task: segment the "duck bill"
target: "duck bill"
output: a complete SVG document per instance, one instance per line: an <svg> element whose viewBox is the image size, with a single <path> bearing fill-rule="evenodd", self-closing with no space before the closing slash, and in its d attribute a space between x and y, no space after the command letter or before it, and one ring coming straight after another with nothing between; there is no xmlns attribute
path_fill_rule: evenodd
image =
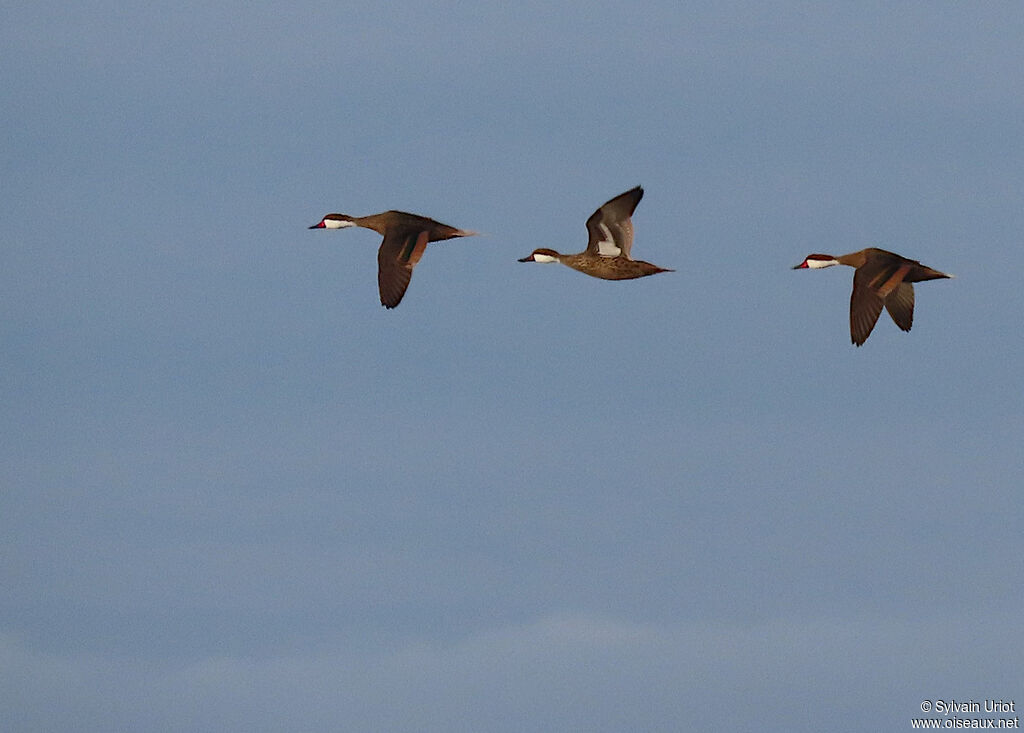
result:
<svg viewBox="0 0 1024 733"><path fill-rule="evenodd" d="M324 223L325 222L321 221L320 222L314 225L308 227L309 229L326 228Z"/></svg>

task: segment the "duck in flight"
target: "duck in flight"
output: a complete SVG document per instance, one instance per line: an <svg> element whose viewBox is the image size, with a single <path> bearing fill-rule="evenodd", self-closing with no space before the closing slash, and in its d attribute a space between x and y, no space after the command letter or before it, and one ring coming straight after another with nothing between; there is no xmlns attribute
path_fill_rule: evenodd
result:
<svg viewBox="0 0 1024 733"><path fill-rule="evenodd" d="M647 262L632 259L633 228L631 217L643 195L643 189L639 185L607 202L595 211L586 222L589 238L587 250L576 254L562 254L547 248L538 249L518 262L559 262L585 274L605 280L622 280L643 277L663 272L673 271Z"/></svg>
<svg viewBox="0 0 1024 733"><path fill-rule="evenodd" d="M477 232L458 229L419 215L393 210L362 217L354 217L344 214L331 213L324 216L319 223L312 225L309 229L338 229L357 226L370 229L384 236L378 252L378 280L381 303L387 308L395 308L401 301L408 287L413 269L422 256L428 242L473 235Z"/></svg>
<svg viewBox="0 0 1024 733"><path fill-rule="evenodd" d="M819 254L809 254L795 269L819 269L840 264L855 267L850 309L850 326L852 342L859 347L865 342L872 331L884 306L898 327L905 331L911 331L914 308L914 292L912 283L936 279L949 278L953 276L923 265L919 262L878 248L867 248L854 253L838 256Z"/></svg>

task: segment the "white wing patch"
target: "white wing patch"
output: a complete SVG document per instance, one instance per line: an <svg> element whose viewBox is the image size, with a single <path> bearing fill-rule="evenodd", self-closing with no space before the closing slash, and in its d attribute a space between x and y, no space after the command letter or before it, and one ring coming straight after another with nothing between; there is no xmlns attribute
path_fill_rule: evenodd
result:
<svg viewBox="0 0 1024 733"><path fill-rule="evenodd" d="M603 234L603 238L597 242L598 254L602 256L611 257L618 257L621 253L621 248L616 244L611 231L607 225L602 222L597 225Z"/></svg>

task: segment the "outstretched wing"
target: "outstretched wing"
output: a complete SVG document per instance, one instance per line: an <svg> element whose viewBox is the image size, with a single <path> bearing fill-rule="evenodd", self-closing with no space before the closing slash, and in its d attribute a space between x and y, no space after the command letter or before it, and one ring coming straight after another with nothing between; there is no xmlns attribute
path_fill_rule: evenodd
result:
<svg viewBox="0 0 1024 733"><path fill-rule="evenodd" d="M904 330L909 330L912 323L914 296L912 286L904 281L916 263L897 255L880 250L873 250L873 256L863 265L857 268L854 277L854 289L851 298L851 337L858 346L866 340L878 317L884 304L899 327Z"/></svg>
<svg viewBox="0 0 1024 733"><path fill-rule="evenodd" d="M914 309L914 290L912 284L903 281L885 299L885 307L896 324L904 331L910 331L912 326Z"/></svg>
<svg viewBox="0 0 1024 733"><path fill-rule="evenodd" d="M631 216L643 195L643 189L638 186L607 202L594 212L586 223L589 237L587 251L592 254L609 257L622 256L630 259L633 236L633 227L631 221Z"/></svg>
<svg viewBox="0 0 1024 733"><path fill-rule="evenodd" d="M874 327L883 308L884 298L872 287L870 273L866 273L867 265L857 269L854 275L853 291L851 296L850 311L850 326L852 342L858 346L862 345L867 339Z"/></svg>
<svg viewBox="0 0 1024 733"><path fill-rule="evenodd" d="M378 280L381 303L387 308L394 308L400 303L409 285L413 269L422 256L429 239L429 231L418 231L414 229L388 230L378 251Z"/></svg>

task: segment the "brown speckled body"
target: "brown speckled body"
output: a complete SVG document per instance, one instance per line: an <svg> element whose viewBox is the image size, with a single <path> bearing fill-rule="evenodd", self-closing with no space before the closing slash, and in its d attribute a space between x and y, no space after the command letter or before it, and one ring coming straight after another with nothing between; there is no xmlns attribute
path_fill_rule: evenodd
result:
<svg viewBox="0 0 1024 733"><path fill-rule="evenodd" d="M659 273L673 271L645 261L633 260L625 256L609 257L584 252L576 254L553 254L559 262L575 270L594 277L607 280L619 280L634 279Z"/></svg>

